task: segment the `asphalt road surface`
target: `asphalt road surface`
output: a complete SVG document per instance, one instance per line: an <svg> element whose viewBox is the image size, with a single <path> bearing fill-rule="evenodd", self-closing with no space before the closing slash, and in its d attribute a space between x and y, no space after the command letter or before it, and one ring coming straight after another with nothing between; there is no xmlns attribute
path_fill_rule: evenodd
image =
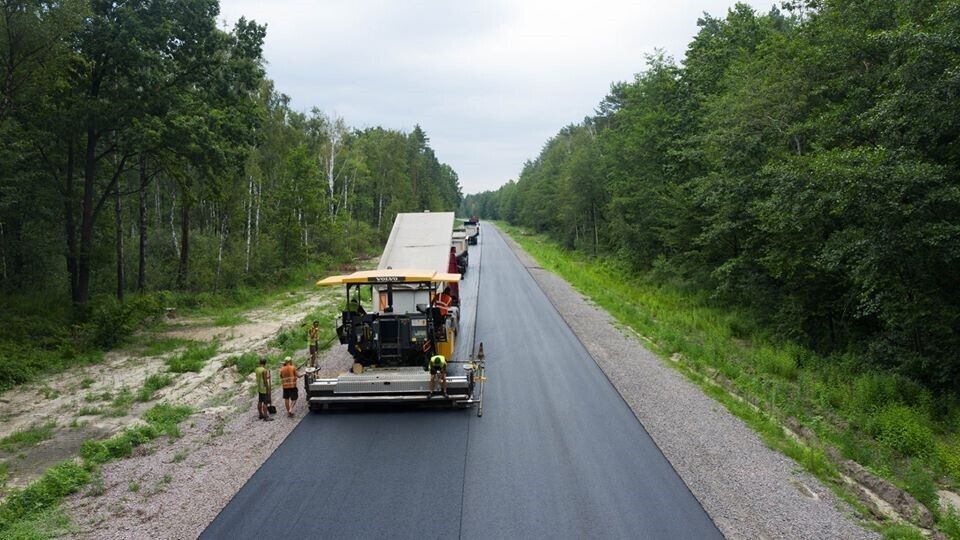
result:
<svg viewBox="0 0 960 540"><path fill-rule="evenodd" d="M624 402L497 232L485 225L479 246L471 246L470 267L461 288L465 307L460 343L469 345L474 320L469 305L477 306L476 339L484 342L488 381L484 389L484 416L477 418L475 410L386 409L308 414L203 533L200 538L680 538L685 539L722 538L720 533ZM474 298L479 284L479 305Z"/></svg>

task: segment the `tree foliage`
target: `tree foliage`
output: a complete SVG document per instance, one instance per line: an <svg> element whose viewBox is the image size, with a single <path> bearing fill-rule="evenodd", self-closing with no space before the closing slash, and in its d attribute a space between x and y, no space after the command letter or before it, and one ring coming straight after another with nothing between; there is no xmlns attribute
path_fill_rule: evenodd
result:
<svg viewBox="0 0 960 540"><path fill-rule="evenodd" d="M960 2L949 0L866 2L849 0L790 2L765 14L738 3L722 19L704 15L681 66L660 54L650 57L645 70L628 83L615 83L593 116L560 131L518 177L495 191L468 196L462 205L465 213L506 220L546 232L566 245L621 258L639 272L656 268L713 291L718 301L752 307L780 335L802 341L824 352L854 351L878 366L904 373L938 389L960 390Z"/></svg>
<svg viewBox="0 0 960 540"><path fill-rule="evenodd" d="M109 293L174 289L198 291L269 282L303 265L376 251L397 211L452 210L460 204L461 194L456 172L437 159L421 126L408 133L381 128L352 130L343 119L325 115L320 109L299 113L264 74L262 50L267 28L242 17L229 31L217 28L217 0L103 2L98 0L4 0L0 2L0 196L0 290L13 297L22 292L72 300L83 316L92 297Z"/></svg>

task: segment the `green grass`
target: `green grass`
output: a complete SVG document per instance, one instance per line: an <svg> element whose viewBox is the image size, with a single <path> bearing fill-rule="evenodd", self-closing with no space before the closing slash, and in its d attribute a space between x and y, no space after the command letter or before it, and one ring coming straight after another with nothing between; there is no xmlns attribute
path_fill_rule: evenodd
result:
<svg viewBox="0 0 960 540"><path fill-rule="evenodd" d="M111 401L113 398L113 393L110 391L103 391L98 393L96 392L90 392L84 395L84 401L88 403L93 403L105 401Z"/></svg>
<svg viewBox="0 0 960 540"><path fill-rule="evenodd" d="M242 378L252 373L259 364L260 355L252 352L246 352L241 355L230 357L223 362L225 367L234 367ZM279 360L274 356L268 356L268 366L273 367L279 366Z"/></svg>
<svg viewBox="0 0 960 540"><path fill-rule="evenodd" d="M213 325L231 327L236 326L250 321L244 316L238 313L227 312L218 316L213 319Z"/></svg>
<svg viewBox="0 0 960 540"><path fill-rule="evenodd" d="M80 384L80 388L83 389L87 389L96 381L90 377L86 377L81 380Z"/></svg>
<svg viewBox="0 0 960 540"><path fill-rule="evenodd" d="M48 422L44 424L33 426L17 432L0 439L0 449L9 453L13 453L22 449L34 446L45 440L50 439L53 435L54 430L56 426L56 422Z"/></svg>
<svg viewBox="0 0 960 540"><path fill-rule="evenodd" d="M90 480L90 473L85 466L69 461L51 467L38 479L22 490L18 490L9 495L0 506L0 538L20 538L45 537L40 534L32 534L36 527L52 516L51 512L55 514L57 505L66 496L77 491Z"/></svg>
<svg viewBox="0 0 960 540"><path fill-rule="evenodd" d="M2 529L4 534L3 538L10 540L41 540L67 537L71 531L69 518L63 510L55 506L30 514L24 519L13 521L6 529Z"/></svg>
<svg viewBox="0 0 960 540"><path fill-rule="evenodd" d="M949 511L941 515L940 526L940 530L952 540L960 540L960 513L950 507Z"/></svg>
<svg viewBox="0 0 960 540"><path fill-rule="evenodd" d="M935 499L931 498L937 478L946 477L950 487L960 484L960 399L933 395L919 384L900 375L861 368L865 364L853 354L823 357L770 333L744 310L716 304L707 293L653 274L639 274L612 260L590 258L582 254L565 251L542 236L526 234L516 227L499 225L544 268L554 272L644 338L645 345L662 358L680 358L680 362L666 362L689 377L758 432L767 444L789 456L836 490L836 469L824 452L827 445L837 448L844 457L855 460L908 491L936 513ZM788 437L781 427L788 418L815 432L816 440L801 444ZM890 534L908 535L907 529L893 529ZM713 384L713 380L726 380L725 389ZM759 405L759 411L735 396Z"/></svg>
<svg viewBox="0 0 960 540"><path fill-rule="evenodd" d="M166 337L151 339L146 345L142 351L142 356L159 356L196 343L195 341L187 339Z"/></svg>
<svg viewBox="0 0 960 540"><path fill-rule="evenodd" d="M214 341L206 344L192 343L187 346L186 350L166 361L169 371L174 373L195 372L200 372L207 360L215 355L220 344Z"/></svg>
<svg viewBox="0 0 960 540"><path fill-rule="evenodd" d="M881 527L880 531L884 539L885 540L925 540L926 538L917 527L907 524L889 524Z"/></svg>
<svg viewBox="0 0 960 540"><path fill-rule="evenodd" d="M142 402L146 402L151 400L156 392L161 389L172 384L173 380L172 376L166 373L155 373L146 377L142 388L139 389L136 396L137 401Z"/></svg>
<svg viewBox="0 0 960 540"><path fill-rule="evenodd" d="M92 406L82 406L77 412L76 416L95 416L103 414L104 412L103 408Z"/></svg>
<svg viewBox="0 0 960 540"><path fill-rule="evenodd" d="M0 493L5 486L7 482L9 475L9 464L5 461L0 461Z"/></svg>
<svg viewBox="0 0 960 540"><path fill-rule="evenodd" d="M115 395L108 407L104 412L105 416L118 417L124 416L130 412L129 411L135 399L134 393L128 388L124 387Z"/></svg>

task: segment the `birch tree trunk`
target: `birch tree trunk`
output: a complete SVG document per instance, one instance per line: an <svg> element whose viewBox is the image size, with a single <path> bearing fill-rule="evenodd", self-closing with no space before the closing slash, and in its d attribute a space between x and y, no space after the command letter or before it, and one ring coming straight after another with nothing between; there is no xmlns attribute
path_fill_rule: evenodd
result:
<svg viewBox="0 0 960 540"><path fill-rule="evenodd" d="M328 185L329 211L331 218L336 216L334 200L336 200L335 189L335 177L334 173L335 169L336 154L338 150L340 141L338 132L333 126L330 131L330 136L329 151L326 162L326 173Z"/></svg>
<svg viewBox="0 0 960 540"><path fill-rule="evenodd" d="M227 232L227 221L224 216L222 211L217 213L217 220L219 221L218 230L218 245L217 264L215 285L215 289L219 289L221 277L223 249Z"/></svg>
<svg viewBox="0 0 960 540"><path fill-rule="evenodd" d="M381 229L382 218L383 212L383 193L381 189L378 198L378 206L377 223L377 227L378 233Z"/></svg>
<svg viewBox="0 0 960 540"><path fill-rule="evenodd" d="M260 235L260 212L262 201L262 184L259 182L255 182L256 196L255 224L255 239L258 243Z"/></svg>
<svg viewBox="0 0 960 540"><path fill-rule="evenodd" d="M250 175L248 185L248 197L246 223L246 237L245 260L245 273L249 273L250 269L251 237L252 239L252 212L254 201L254 186L253 177Z"/></svg>

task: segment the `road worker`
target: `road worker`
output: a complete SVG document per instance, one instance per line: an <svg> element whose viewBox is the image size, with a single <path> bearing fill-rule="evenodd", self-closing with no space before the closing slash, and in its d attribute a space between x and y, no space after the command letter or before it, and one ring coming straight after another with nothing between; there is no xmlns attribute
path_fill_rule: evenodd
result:
<svg viewBox="0 0 960 540"><path fill-rule="evenodd" d="M259 366L255 369L255 373L258 395L258 411L260 420L271 421L274 419L269 416L269 410L268 408L271 403L270 380L270 371L266 366L267 360L264 356L259 359Z"/></svg>
<svg viewBox="0 0 960 540"><path fill-rule="evenodd" d="M453 299L449 285L443 291L437 298L435 306L440 309L441 316L446 317L448 311L451 306Z"/></svg>
<svg viewBox="0 0 960 540"><path fill-rule="evenodd" d="M311 366L317 367L317 356L320 344L320 335L319 322L315 320L310 328L308 332L308 342Z"/></svg>
<svg viewBox="0 0 960 540"><path fill-rule="evenodd" d="M446 358L442 355L439 354L432 356L428 364L431 377L429 384L429 389L428 400L434 392L434 391L437 380L441 382L444 397L448 397L446 375Z"/></svg>
<svg viewBox="0 0 960 540"><path fill-rule="evenodd" d="M283 390L283 396L285 408L289 417L294 417L293 409L298 398L298 394L297 379L303 375L297 375L297 368L293 366L292 358L287 356L280 370L280 374Z"/></svg>

